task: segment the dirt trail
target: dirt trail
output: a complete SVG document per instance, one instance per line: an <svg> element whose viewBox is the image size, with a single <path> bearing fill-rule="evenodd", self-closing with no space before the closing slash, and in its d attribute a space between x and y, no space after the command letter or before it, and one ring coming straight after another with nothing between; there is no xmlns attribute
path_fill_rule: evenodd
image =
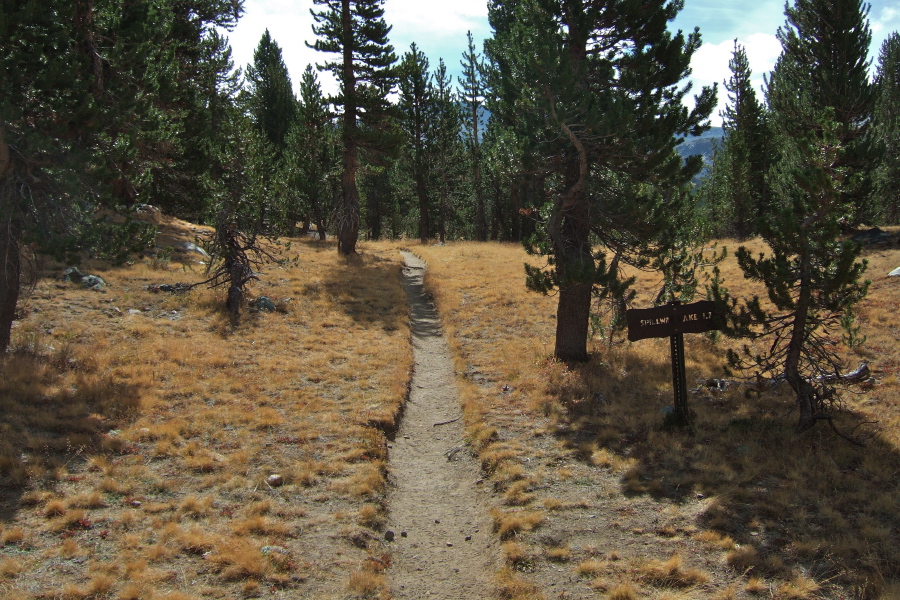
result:
<svg viewBox="0 0 900 600"><path fill-rule="evenodd" d="M404 282L411 308L411 326L415 363L410 399L390 454L390 469L393 488L389 502L390 520L388 528L395 535L391 543L393 564L390 574L393 599L419 599L423 598L476 600L490 597L490 578L495 570L497 549L490 533L490 522L481 485L478 465L464 444L464 431L450 352L442 333L438 313L424 293L423 282L425 263L413 254L404 251Z"/></svg>

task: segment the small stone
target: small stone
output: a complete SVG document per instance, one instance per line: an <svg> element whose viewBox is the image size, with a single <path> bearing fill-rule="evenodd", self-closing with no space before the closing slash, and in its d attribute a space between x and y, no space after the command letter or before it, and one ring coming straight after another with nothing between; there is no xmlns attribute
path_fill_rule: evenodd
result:
<svg viewBox="0 0 900 600"><path fill-rule="evenodd" d="M400 535L401 535L402 538L407 538L408 536L408 535L406 531L402 531Z"/></svg>
<svg viewBox="0 0 900 600"><path fill-rule="evenodd" d="M395 533L393 531L389 530L385 532L384 537L387 542L391 542L394 541L395 537ZM401 534L404 538L405 536L405 532Z"/></svg>
<svg viewBox="0 0 900 600"><path fill-rule="evenodd" d="M284 480L282 475L278 474L273 474L268 476L266 481L269 486L274 487L279 487L284 484Z"/></svg>
<svg viewBox="0 0 900 600"><path fill-rule="evenodd" d="M471 535L467 535L466 537L465 535L465 541L469 542L470 541L472 540L472 536Z"/></svg>
<svg viewBox="0 0 900 600"><path fill-rule="evenodd" d="M135 508L140 508L138 507L142 506L142 502L138 500L132 500L130 503L131 506Z"/></svg>
<svg viewBox="0 0 900 600"><path fill-rule="evenodd" d="M898 267L890 272L888 275L890 277L900 277L900 267Z"/></svg>
<svg viewBox="0 0 900 600"><path fill-rule="evenodd" d="M446 544L447 547L452 547L454 543L448 542Z"/></svg>
<svg viewBox="0 0 900 600"><path fill-rule="evenodd" d="M435 519L435 521L433 521L437 524L440 524L440 520L439 519Z"/></svg>

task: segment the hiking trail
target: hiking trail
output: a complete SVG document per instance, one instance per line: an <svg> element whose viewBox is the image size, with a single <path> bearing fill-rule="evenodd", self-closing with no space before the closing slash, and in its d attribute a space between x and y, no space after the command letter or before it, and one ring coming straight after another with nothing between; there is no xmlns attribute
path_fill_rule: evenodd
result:
<svg viewBox="0 0 900 600"><path fill-rule="evenodd" d="M477 600L490 597L490 580L496 569L497 546L491 534L491 521L486 507L488 492L483 489L479 466L465 443L462 411L456 389L452 356L443 334L436 309L424 292L425 263L412 253L404 251L404 285L410 304L410 324L415 364L408 403L389 456L391 491L388 503L393 567L388 571L393 599L417 599L428 598Z"/></svg>

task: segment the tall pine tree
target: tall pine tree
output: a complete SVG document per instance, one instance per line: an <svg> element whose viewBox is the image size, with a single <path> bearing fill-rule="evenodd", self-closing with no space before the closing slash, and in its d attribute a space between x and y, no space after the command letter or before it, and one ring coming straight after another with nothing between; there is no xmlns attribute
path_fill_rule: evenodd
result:
<svg viewBox="0 0 900 600"><path fill-rule="evenodd" d="M787 24L777 32L783 50L768 81L767 93L781 157L768 177L772 185L772 202L768 217L761 222L761 233L770 248L769 254L753 254L743 246L735 254L746 277L765 284L770 305L766 308L756 296L742 305L733 322L737 331L760 340L764 351L745 346L744 354L729 353L732 365L756 371L758 375L784 375L797 397L800 430L809 429L819 420L832 418L836 394L827 382L841 366L829 339L855 304L866 294L868 283L860 280L866 264L857 260L861 249L851 240L841 240L841 227L860 213L861 199L866 198L865 132L871 120L872 94L866 71L869 34L865 8L856 0L799 0L786 10Z"/></svg>
<svg viewBox="0 0 900 600"><path fill-rule="evenodd" d="M529 286L540 291L559 289L555 357L565 360L585 360L592 296L595 284L608 289L618 289L616 268L593 254L597 241L619 257L643 255L648 241L665 228L664 219L682 194L669 192L687 184L700 167L699 156L684 163L674 150L685 135L702 133L715 103L715 89L704 89L691 112L681 102L691 87L683 82L690 73L690 58L700 45L699 32L671 34L666 27L682 7L682 2L603 2L540 0L525 3L493 2L493 15L503 21L503 43L494 47L503 78L497 93L511 95L507 102L544 126L537 130L552 177L547 212L546 237L532 245L533 250L549 256L549 271L529 270Z"/></svg>
<svg viewBox="0 0 900 600"><path fill-rule="evenodd" d="M415 184L415 193L418 201L419 215L418 237L424 245L431 236L431 214L429 180L431 144L430 130L434 116L429 61L414 42L409 51L403 55L399 69L399 107L401 115L401 122L404 130L409 163Z"/></svg>
<svg viewBox="0 0 900 600"><path fill-rule="evenodd" d="M138 186L146 172L139 144L153 118L151 102L168 65L165 48L170 25L166 6L153 6L148 3L126 4L91 0L32 2L14 0L0 3L0 271L0 353L7 349L20 290L21 255L31 243L44 250L59 250L66 241L69 250L77 251L104 241L111 251L121 250L122 241L90 221L99 205L134 201L139 194Z"/></svg>
<svg viewBox="0 0 900 600"><path fill-rule="evenodd" d="M314 221L319 239L324 241L326 234L326 218L329 211L334 174L337 169L337 132L317 76L312 66L308 65L301 78L297 122L288 134L285 158L290 180L289 192L297 196L296 206L291 208L288 221L292 223L303 217Z"/></svg>
<svg viewBox="0 0 900 600"><path fill-rule="evenodd" d="M795 139L803 139L808 132L819 132L828 126L842 148L839 167L850 169L856 184L842 190L842 202L854 207L844 218L849 225L871 215L869 170L873 161L868 136L874 108L874 88L870 82L868 70L871 62L867 57L872 35L867 21L868 7L859 0L796 0L795 5L785 7L786 23L776 34L784 50L767 82L766 94L773 128L773 136L780 149L789 148ZM832 111L829 118L822 116L827 111Z"/></svg>
<svg viewBox="0 0 900 600"><path fill-rule="evenodd" d="M484 124L484 107L485 97L488 92L483 59L476 51L471 31L467 31L468 46L460 63L463 70L463 77L459 78L459 84L462 92L461 97L465 107L466 141L469 152L469 160L471 172L471 183L475 204L475 239L484 242L487 238L487 226L484 197L482 187L481 130Z"/></svg>
<svg viewBox="0 0 900 600"><path fill-rule="evenodd" d="M900 223L900 34L894 32L884 42L880 51L876 77L877 96L874 119L875 137L878 147L879 160L875 170L874 178L877 213L881 222L892 224Z"/></svg>
<svg viewBox="0 0 900 600"><path fill-rule="evenodd" d="M338 54L338 59L319 66L332 71L340 85L340 92L331 101L341 109L343 159L342 168L342 200L336 214L337 221L338 251L344 255L355 254L360 228L360 209L357 173L359 166L359 151L361 147L378 147L383 141L378 123L391 108L388 101L395 79L394 65L396 57L388 40L390 28L384 21L383 0L313 0L317 6L323 6L324 10L318 12L311 10L314 19L313 32L319 37L311 47L322 52Z"/></svg>
<svg viewBox="0 0 900 600"><path fill-rule="evenodd" d="M734 232L737 237L743 239L757 232L757 221L765 213L767 193L765 177L770 164L764 108L758 100L751 81L752 74L744 47L735 40L733 54L729 64L732 76L724 83L729 101L722 114L725 139L721 159L725 160L724 169L728 185L725 192L727 204L731 206Z"/></svg>
<svg viewBox="0 0 900 600"><path fill-rule="evenodd" d="M461 140L462 118L462 111L451 88L452 78L448 75L444 61L440 58L438 66L434 71L430 95L433 103L431 131L433 186L437 191L438 211L438 235L441 243L445 242L448 232L448 223L457 215L452 200L464 187L462 179L465 162L464 147Z"/></svg>
<svg viewBox="0 0 900 600"><path fill-rule="evenodd" d="M297 107L290 77L282 56L281 48L266 29L254 53L254 62L247 66L245 77L247 82L248 92L246 101L250 117L257 129L272 146L279 159L284 153L286 135L297 117Z"/></svg>

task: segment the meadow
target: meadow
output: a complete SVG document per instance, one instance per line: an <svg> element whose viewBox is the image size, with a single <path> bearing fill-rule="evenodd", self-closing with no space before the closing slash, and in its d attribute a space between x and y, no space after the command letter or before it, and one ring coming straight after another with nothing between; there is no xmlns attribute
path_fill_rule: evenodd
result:
<svg viewBox="0 0 900 600"><path fill-rule="evenodd" d="M80 268L108 281L105 293L59 281L64 265L45 265L45 275L25 303L13 333L16 347L3 363L0 385L0 474L0 597L10 600L33 598L97 598L182 600L190 598L291 597L339 598L384 586L382 553L374 531L384 517L387 438L405 399L411 365L406 298L400 286L400 258L395 249L368 246L364 262L348 268L331 243L299 242L281 254L286 261L266 266L250 296L266 295L276 302L277 312L245 312L236 325L224 309L224 294L200 288L184 294L151 291L155 285L203 281L202 257L164 253L121 268L90 261ZM162 230L168 242L193 239L200 229L172 219Z"/></svg>
<svg viewBox="0 0 900 600"><path fill-rule="evenodd" d="M294 239L249 291L275 300L276 312L245 311L236 324L224 310L223 294L199 288L185 294L152 291L160 284L201 282L204 271L196 256L162 254L117 267L90 260L81 268L108 281L105 293L59 280L66 265L46 264L13 329L14 348L0 366L0 596L12 600L57 599L187 600L197 598L389 598L391 558L383 527L390 507L389 444L407 396L412 360L399 243L364 243L352 263L339 257L333 243ZM672 400L668 340L625 341L623 333L591 341L591 362L569 366L552 360L555 300L525 290L522 247L495 243L453 243L441 246L406 245L428 262L426 285L440 311L453 353L469 445L494 492L491 514L505 565L494 577L497 598L653 598L891 599L900 597L900 398L897 379L900 282L885 275L900 264L897 245L866 249L872 288L857 317L865 343L850 349L834 338L850 369L866 360L874 380L846 389L838 426L867 440L864 448L845 442L824 425L798 436L787 386L762 391L739 382L720 391L701 384L723 376L722 363L730 340L686 335L689 404L695 416L694 432L663 427L663 413ZM754 293L730 258L722 265L726 284L738 297ZM166 241L192 240L203 228L166 218ZM648 305L660 282L654 274L639 274L637 307Z"/></svg>
<svg viewBox="0 0 900 600"><path fill-rule="evenodd" d="M736 598L899 598L900 594L900 401L896 371L900 356L895 315L900 302L900 284L886 275L900 262L897 246L866 249L872 291L860 307L857 321L866 343L848 349L837 332L833 340L849 370L866 361L875 376L869 382L846 388L838 426L866 441L865 448L849 444L824 426L797 436L793 398L787 385L759 392L750 378L721 390L703 384L724 377L725 349L739 342L701 335L685 335L690 410L694 413L694 432L665 428L663 415L673 401L668 339L627 342L623 333L594 340L590 363L567 366L552 360L556 299L528 292L520 282L527 257L519 246L470 244L418 249L429 265L428 280L455 352L470 438L494 484L497 498L493 513L497 535L503 538L507 568L497 576L498 593L505 598ZM732 257L721 265L726 286L739 298L763 293L744 279ZM654 274L638 273L636 308L649 306L663 281ZM756 252L765 249L758 239L745 244ZM720 241L719 247L728 247L733 257L734 241Z"/></svg>

